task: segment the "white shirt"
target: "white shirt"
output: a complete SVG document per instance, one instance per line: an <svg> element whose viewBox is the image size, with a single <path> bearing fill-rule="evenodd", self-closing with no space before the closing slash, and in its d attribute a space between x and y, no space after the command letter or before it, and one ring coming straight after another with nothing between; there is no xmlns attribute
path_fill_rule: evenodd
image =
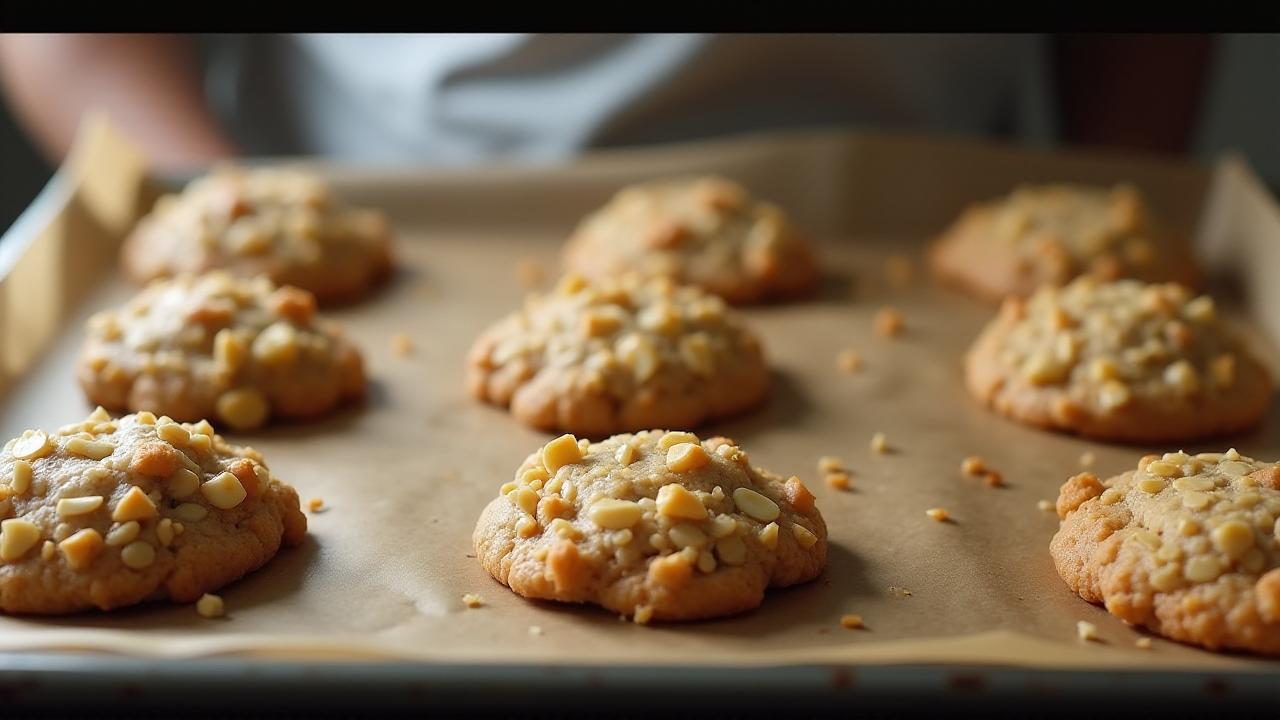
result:
<svg viewBox="0 0 1280 720"><path fill-rule="evenodd" d="M209 87L215 110L250 154L318 154L366 162L460 165L496 160L536 163L561 161L587 148L673 141L763 129L844 126L1007 136L1046 142L1055 136L1044 39L1032 36L786 35L296 35L205 38L212 56Z"/></svg>

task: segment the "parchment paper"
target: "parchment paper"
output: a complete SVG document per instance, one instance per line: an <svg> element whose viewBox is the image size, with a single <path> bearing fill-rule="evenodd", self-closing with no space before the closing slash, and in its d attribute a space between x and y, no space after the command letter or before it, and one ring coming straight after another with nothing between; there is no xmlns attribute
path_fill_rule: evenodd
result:
<svg viewBox="0 0 1280 720"><path fill-rule="evenodd" d="M1270 251L1251 279L1274 278L1280 237L1274 206L1240 160L1224 160L1215 174L1204 168L1140 159L1043 153L951 140L821 133L776 136L592 156L566 169L501 168L450 174L324 169L353 201L385 207L397 223L399 272L388 286L363 303L331 312L363 348L373 385L368 403L324 420L231 437L262 450L274 472L329 508L310 516L310 540L224 591L227 619L202 620L189 605L160 604L59 618L0 618L0 649L91 649L147 656L245 655L323 659L393 658L470 663L743 665L933 662L1060 668L1273 669L1267 661L1205 652L1157 639L1149 652L1133 648L1139 633L1071 594L1056 575L1046 549L1058 519L1035 506L1078 470L1081 453L1092 451L1104 476L1130 468L1144 452L1177 448L1108 445L1024 428L991 415L966 395L961 383L961 354L995 308L932 285L919 263L920 249L967 201L1001 194L1021 180L1135 181L1147 192L1161 218L1191 233L1198 227L1204 197L1214 198L1200 243L1223 272ZM758 465L807 478L831 531L830 565L821 579L796 589L771 592L759 611L702 623L638 627L600 609L523 601L492 580L473 559L470 538L476 516L527 453L549 438L464 394L463 358L477 332L519 305L525 292L514 270L521 260L536 259L554 276L558 246L578 218L626 183L658 175L713 170L728 174L780 203L817 236L828 278L812 302L745 310L764 339L776 381L771 403L755 414L701 429L736 437ZM55 428L88 412L71 373L84 317L133 293L108 261L119 238L108 221L83 221L93 203L77 189L44 239L0 285L0 337L27 350L5 353L13 380L0 406L0 436L11 437L27 427ZM112 187L130 187L99 213L130 205L150 191L131 182L112 133L101 131L88 157L111 158L76 175ZM1238 449L1263 459L1280 457L1280 407L1257 433L1187 447L1187 451ZM830 491L816 475L816 460L826 454L842 456L856 473L853 493ZM909 330L897 341L875 338L871 317L885 303L903 310ZM1008 486L994 490L958 472L961 459L974 453L1003 473ZM916 278L904 289L885 282L884 260L893 253L916 259ZM1239 294L1254 305L1254 329L1275 301L1273 287ZM862 352L865 368L855 376L840 373L834 358L845 347ZM1096 622L1104 642L1084 643L1076 638L1076 620ZM392 353L389 339L404 331L416 347L405 359ZM874 432L885 432L895 452L879 457L867 445ZM846 631L837 622L848 611L863 615L867 629ZM936 524L923 511L947 507L955 522ZM467 610L462 594L481 594L485 607ZM94 259L96 284L76 270Z"/></svg>

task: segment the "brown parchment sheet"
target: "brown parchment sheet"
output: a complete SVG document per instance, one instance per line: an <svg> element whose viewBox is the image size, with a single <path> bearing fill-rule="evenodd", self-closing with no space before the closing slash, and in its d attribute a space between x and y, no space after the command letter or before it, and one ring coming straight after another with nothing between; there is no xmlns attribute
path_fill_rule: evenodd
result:
<svg viewBox="0 0 1280 720"><path fill-rule="evenodd" d="M975 142L814 132L592 155L568 167L432 172L322 168L352 201L385 207L396 224L399 271L388 285L361 304L329 311L363 349L372 382L368 403L319 421L229 436L261 450L275 473L329 508L311 515L308 541L222 591L229 617L203 620L190 605L152 604L115 612L52 618L0 617L0 650L93 650L153 657L226 655L323 660L395 659L477 664L738 666L791 664L938 663L1003 665L1030 668L1272 670L1266 660L1207 652L1157 639L1149 652L1133 648L1139 633L1073 595L1057 577L1047 551L1057 516L1037 509L1092 451L1103 476L1129 469L1143 453L1177 448L1109 445L1021 427L986 412L961 387L961 355L995 308L932 284L920 263L922 245L968 201L997 195L1024 181L1136 182L1168 223L1194 233L1216 269L1240 274L1238 309L1247 327L1277 329L1280 223L1273 203L1240 159L1226 158L1212 169L1156 160L1037 152ZM462 360L482 328L518 306L526 291L517 280L517 263L533 258L555 276L558 248L577 220L624 184L657 176L722 171L784 205L818 240L827 278L813 301L743 310L764 340L776 381L771 401L756 413L699 429L735 437L759 465L809 480L830 529L830 564L820 580L769 594L762 608L742 616L700 623L636 626L598 608L523 601L490 578L471 555L474 520L526 455L549 438L466 396ZM81 159L76 181L105 187L92 202L80 188L0 287L0 335L7 344L33 338L25 354L6 348L9 385L0 396L0 437L30 427L56 428L89 412L71 373L83 321L94 310L123 301L133 292L110 261L119 235L90 208L105 203L108 219L144 196L130 157L105 130ZM1260 458L1280 458L1279 408L1256 433L1186 447L1187 451L1237 449ZM851 494L825 488L814 467L822 454L843 457L857 474ZM975 453L1004 474L1007 486L995 490L959 473L960 459ZM908 330L892 342L874 336L872 316L885 303L903 310ZM917 273L905 288L887 283L883 263L893 253L913 257ZM845 347L858 350L866 361L858 375L841 374L834 359ZM1102 643L1083 643L1075 636L1078 619L1097 623ZM414 340L410 357L393 354L389 339L402 331ZM895 452L876 456L868 447L874 432L884 432ZM864 616L866 630L845 630L838 619L850 611ZM955 522L934 523L924 510L947 507ZM486 604L467 610L462 594L478 593ZM1275 359L1273 339L1259 343Z"/></svg>

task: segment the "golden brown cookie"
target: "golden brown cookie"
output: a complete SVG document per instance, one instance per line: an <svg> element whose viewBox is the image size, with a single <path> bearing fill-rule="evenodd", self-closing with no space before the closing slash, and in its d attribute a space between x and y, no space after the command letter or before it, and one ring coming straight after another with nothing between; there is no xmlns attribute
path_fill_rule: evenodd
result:
<svg viewBox="0 0 1280 720"><path fill-rule="evenodd" d="M149 600L191 602L265 565L283 544L295 546L303 542L307 526L296 491L273 476L257 451L227 444L207 423L181 424L144 412L114 420L100 407L84 421L66 426L54 433L31 429L4 445L0 463L0 612L31 614L59 614L91 609L109 610Z"/></svg>
<svg viewBox="0 0 1280 720"><path fill-rule="evenodd" d="M1166 637L1214 649L1233 649L1280 655L1280 525L1280 464L1260 462L1233 451L1190 456L1182 452L1144 456L1137 469L1104 481L1086 472L1064 483L1056 507L1062 523L1049 548L1060 575L1071 589L1090 602L1105 604L1108 611L1130 624L1144 626Z"/></svg>
<svg viewBox="0 0 1280 720"><path fill-rule="evenodd" d="M999 314L980 335L966 358L966 383L973 395L999 413L1031 425L1119 441L1167 441L1186 440L1245 430L1259 423L1271 403L1272 384L1266 368L1218 318L1211 297L1195 297L1183 286L1124 280L1106 283L1084 276L1062 288L1044 287L1028 300L1007 299Z"/></svg>
<svg viewBox="0 0 1280 720"><path fill-rule="evenodd" d="M993 302L1010 295L1027 297L1043 284L1062 285L1082 274L1093 274L1105 280L1128 277L1152 281L1173 281L1195 286L1200 276L1188 242L1155 226L1140 192L1130 185L1119 185L1110 189L1071 185L1020 186L1004 199L970 205L930 249L929 261L936 276Z"/></svg>
<svg viewBox="0 0 1280 720"><path fill-rule="evenodd" d="M208 417L240 431L263 425L269 418L292 419L313 417L362 395L366 384L361 356L336 327L315 317L315 301L311 293L292 287L275 287L265 276L250 280L235 278L221 271L198 277L186 275L153 283L118 310L100 312L88 321L88 336L78 363L77 376L90 402L115 410L150 411L188 422Z"/></svg>
<svg viewBox="0 0 1280 720"><path fill-rule="evenodd" d="M725 437L701 441L692 433L655 430L613 437L595 444L565 434L530 455L482 513L472 538L478 560L494 577L524 597L600 605L644 623L650 620L695 620L737 613L760 606L768 587L784 587L812 580L824 570L827 556L827 530L811 493L797 477L786 479L750 465L746 453Z"/></svg>
<svg viewBox="0 0 1280 720"><path fill-rule="evenodd" d="M666 279L643 281L632 275L591 285L577 275L567 275L550 294L530 296L523 308L486 330L473 345L468 360L468 385L475 398L509 408L516 417L535 427L599 437L657 426L693 427L705 421L732 415L754 406L767 395L770 378L759 340L721 300L692 287L678 287Z"/></svg>
<svg viewBox="0 0 1280 720"><path fill-rule="evenodd" d="M565 246L564 256L567 269L596 280L633 272L649 277L662 277L698 286L733 303L748 303L805 296L815 289L820 278L811 242L793 227L780 207L754 199L742 185L720 177L700 177L655 182L623 188L608 204L585 219Z"/></svg>
<svg viewBox="0 0 1280 720"><path fill-rule="evenodd" d="M265 274L278 284L296 286L314 293L322 302L349 301L359 297L387 274L391 266L391 226L382 211L345 207L321 178L301 170L278 168L244 169L226 165L190 183L181 194L163 196L124 243L122 257L125 271L139 283L179 274L224 269L242 278Z"/></svg>

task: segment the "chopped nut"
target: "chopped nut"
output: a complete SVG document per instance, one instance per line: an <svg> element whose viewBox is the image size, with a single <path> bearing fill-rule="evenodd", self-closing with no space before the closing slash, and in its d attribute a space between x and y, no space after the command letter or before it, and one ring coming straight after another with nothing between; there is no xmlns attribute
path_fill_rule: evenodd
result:
<svg viewBox="0 0 1280 720"><path fill-rule="evenodd" d="M170 422L163 424L157 424L157 434L160 439L173 445L179 447L185 447L190 441L190 433L183 426Z"/></svg>
<svg viewBox="0 0 1280 720"><path fill-rule="evenodd" d="M761 522L770 522L779 516L780 510L777 504L769 498L749 488L739 487L733 491L732 497L737 508L750 517Z"/></svg>
<svg viewBox="0 0 1280 720"><path fill-rule="evenodd" d="M127 566L133 569L142 569L150 566L155 561L155 549L149 544L144 541L135 541L125 546L121 552L121 560Z"/></svg>
<svg viewBox="0 0 1280 720"><path fill-rule="evenodd" d="M617 530L633 527L640 519L643 513L642 508L635 502L623 500L604 498L593 503L587 513L590 520L603 528ZM698 507L702 507L700 503Z"/></svg>
<svg viewBox="0 0 1280 720"><path fill-rule="evenodd" d="M323 499L316 497L308 500L308 510L314 513L319 512L325 508L325 505Z"/></svg>
<svg viewBox="0 0 1280 720"><path fill-rule="evenodd" d="M482 599L478 594L470 593L462 595L462 601L468 608L475 609L480 607L484 604Z"/></svg>
<svg viewBox="0 0 1280 720"><path fill-rule="evenodd" d="M988 470L983 476L984 484L989 487L999 487L1003 486L1003 478L1002 474L994 470Z"/></svg>
<svg viewBox="0 0 1280 720"><path fill-rule="evenodd" d="M806 549L813 547L818 540L817 536L807 528L797 523L791 523L790 527L800 546Z"/></svg>
<svg viewBox="0 0 1280 720"><path fill-rule="evenodd" d="M1082 467L1092 467L1096 460L1096 455L1092 452L1086 451L1079 457L1079 462Z"/></svg>
<svg viewBox="0 0 1280 720"><path fill-rule="evenodd" d="M945 508L937 507L926 510L926 514L932 519L938 522L944 522L948 521L950 517L948 512Z"/></svg>
<svg viewBox="0 0 1280 720"><path fill-rule="evenodd" d="M699 444L689 443L682 443L671 446L667 451L666 462L668 469L674 472L689 472L705 466L709 463L710 459L703 447Z"/></svg>
<svg viewBox="0 0 1280 720"><path fill-rule="evenodd" d="M651 622L654 612L652 606L648 605L638 605L634 611L633 617L636 624L644 625Z"/></svg>
<svg viewBox="0 0 1280 720"><path fill-rule="evenodd" d="M219 396L216 405L216 411L219 417L235 430L253 429L262 425L268 416L269 406L266 398L261 391L254 388L244 387L226 391Z"/></svg>
<svg viewBox="0 0 1280 720"><path fill-rule="evenodd" d="M102 550L104 546L103 538L97 531L91 528L86 528L75 533L58 544L59 549L72 569L77 570L87 569Z"/></svg>
<svg viewBox="0 0 1280 720"><path fill-rule="evenodd" d="M544 634L543 630L540 626L532 625L528 627L528 632L530 636L540 636Z"/></svg>
<svg viewBox="0 0 1280 720"><path fill-rule="evenodd" d="M845 469L845 463L840 458L833 456L822 456L818 462L818 473L831 473L843 470Z"/></svg>
<svg viewBox="0 0 1280 720"><path fill-rule="evenodd" d="M975 477L983 474L987 469L984 460L978 456L969 456L964 459L961 464L961 472L966 475Z"/></svg>
<svg viewBox="0 0 1280 720"><path fill-rule="evenodd" d="M1096 625L1085 621L1078 621L1077 626L1077 633L1080 640L1085 641L1099 641Z"/></svg>
<svg viewBox="0 0 1280 720"><path fill-rule="evenodd" d="M1239 559L1254 546L1255 542L1253 531L1248 525L1237 520L1230 520L1220 525L1212 531L1211 535L1214 546L1233 560Z"/></svg>
<svg viewBox="0 0 1280 720"><path fill-rule="evenodd" d="M747 548L742 539L733 535L717 539L715 546L715 551L721 562L727 565L734 566L742 565L746 561Z"/></svg>
<svg viewBox="0 0 1280 720"><path fill-rule="evenodd" d="M52 452L53 445L48 435L41 430L27 430L15 442L11 451L14 458L26 461L42 458Z"/></svg>
<svg viewBox="0 0 1280 720"><path fill-rule="evenodd" d="M684 444L701 444L699 439L694 433L674 431L665 433L657 442L657 447L662 450L668 450L677 445Z"/></svg>
<svg viewBox="0 0 1280 720"><path fill-rule="evenodd" d="M856 351L847 349L838 353L836 363L839 370L847 374L853 374L859 371L862 366L862 356Z"/></svg>
<svg viewBox="0 0 1280 720"><path fill-rule="evenodd" d="M240 481L231 472L224 472L216 477L204 483L200 487L201 493L214 507L225 510L236 507L247 498L247 493Z"/></svg>
<svg viewBox="0 0 1280 720"><path fill-rule="evenodd" d="M86 497L68 498L61 499L57 502L56 509L57 514L61 517L71 517L88 514L94 511L102 505L104 501L103 496L84 496Z"/></svg>
<svg viewBox="0 0 1280 720"><path fill-rule="evenodd" d="M1037 508L1042 511L1051 512L1055 510L1055 506L1053 502L1046 500L1042 499L1037 502Z"/></svg>
<svg viewBox="0 0 1280 720"><path fill-rule="evenodd" d="M523 516L517 522L515 528L517 535L522 538L527 538L535 536L541 532L541 527L535 519L529 516Z"/></svg>
<svg viewBox="0 0 1280 720"><path fill-rule="evenodd" d="M55 543L49 540L43 542L41 549L41 558L46 562L51 562L56 555L57 547Z"/></svg>
<svg viewBox="0 0 1280 720"><path fill-rule="evenodd" d="M663 486L659 489L656 500L656 504L658 512L668 517L691 520L701 520L707 518L707 512L705 507L696 495L679 484L672 483Z"/></svg>
<svg viewBox="0 0 1280 720"><path fill-rule="evenodd" d="M252 342L251 350L255 359L267 366L277 367L292 364L298 356L300 344L297 330L290 323L283 321L278 321L264 328Z"/></svg>
<svg viewBox="0 0 1280 720"><path fill-rule="evenodd" d="M548 443L542 448L541 455L542 462L548 473L555 474L561 467L577 463L584 457L576 438L571 434L565 434Z"/></svg>
<svg viewBox="0 0 1280 720"><path fill-rule="evenodd" d="M88 440L81 437L70 437L65 444L65 449L69 453L93 460L102 460L114 452L115 446L107 442Z"/></svg>
<svg viewBox="0 0 1280 720"><path fill-rule="evenodd" d="M136 521L127 521L112 528L107 534L105 540L106 545L111 546L118 546L127 545L137 538L140 531L140 524Z"/></svg>
<svg viewBox="0 0 1280 720"><path fill-rule="evenodd" d="M864 628L864 622L861 615L849 613L842 616L840 620L841 626L847 629L860 629Z"/></svg>
<svg viewBox="0 0 1280 720"><path fill-rule="evenodd" d="M19 495L25 494L29 490L33 476L33 471L31 466L27 460L17 460L14 464L13 472L10 482L10 488L14 494Z"/></svg>
<svg viewBox="0 0 1280 720"><path fill-rule="evenodd" d="M163 518L158 523L156 529L157 538L161 546L166 548L170 546L174 538L173 521L169 518Z"/></svg>
<svg viewBox="0 0 1280 720"><path fill-rule="evenodd" d="M9 562L17 561L40 540L40 531L34 524L24 519L7 519L0 522L0 559Z"/></svg>
<svg viewBox="0 0 1280 720"><path fill-rule="evenodd" d="M668 531L668 535L675 546L681 549L688 547L692 547L699 548L707 544L708 540L707 535L693 525L688 523L680 523L675 525Z"/></svg>
<svg viewBox="0 0 1280 720"><path fill-rule="evenodd" d="M844 472L834 472L826 475L824 479L827 486L836 490L846 491L850 490L852 486L850 473Z"/></svg>
<svg viewBox="0 0 1280 720"><path fill-rule="evenodd" d="M758 536L762 545L768 549L774 549L777 543L779 527L776 523L771 522L759 531Z"/></svg>
<svg viewBox="0 0 1280 720"><path fill-rule="evenodd" d="M200 478L193 472L185 468L180 468L168 479L167 486L169 495L176 498L183 498L189 496L198 490L200 482Z"/></svg>
<svg viewBox="0 0 1280 720"><path fill-rule="evenodd" d="M140 487L134 485L117 504L112 514L112 521L123 522L134 520L145 520L158 515L156 506Z"/></svg>
<svg viewBox="0 0 1280 720"><path fill-rule="evenodd" d="M905 323L902 313L895 308L887 306L880 309L876 314L874 321L875 331L878 336L888 338L897 337L902 333L905 327Z"/></svg>
<svg viewBox="0 0 1280 720"><path fill-rule="evenodd" d="M699 555L696 565L699 571L705 574L709 574L715 571L717 564L715 558L710 552L702 551Z"/></svg>
<svg viewBox="0 0 1280 720"><path fill-rule="evenodd" d="M870 442L870 449L874 452L880 454L887 454L891 450L884 432L876 432L873 436Z"/></svg>
<svg viewBox="0 0 1280 720"><path fill-rule="evenodd" d="M1135 640L1135 646L1137 649L1148 650L1152 649L1152 640L1147 637L1140 637Z"/></svg>
<svg viewBox="0 0 1280 720"><path fill-rule="evenodd" d="M223 598L217 595L206 593L196 602L196 609L198 614L203 617L211 619L221 617L225 614L225 604Z"/></svg>
<svg viewBox="0 0 1280 720"><path fill-rule="evenodd" d="M713 538L719 539L727 537L735 532L737 528L737 521L732 516L726 515L718 515L711 520L707 530Z"/></svg>

